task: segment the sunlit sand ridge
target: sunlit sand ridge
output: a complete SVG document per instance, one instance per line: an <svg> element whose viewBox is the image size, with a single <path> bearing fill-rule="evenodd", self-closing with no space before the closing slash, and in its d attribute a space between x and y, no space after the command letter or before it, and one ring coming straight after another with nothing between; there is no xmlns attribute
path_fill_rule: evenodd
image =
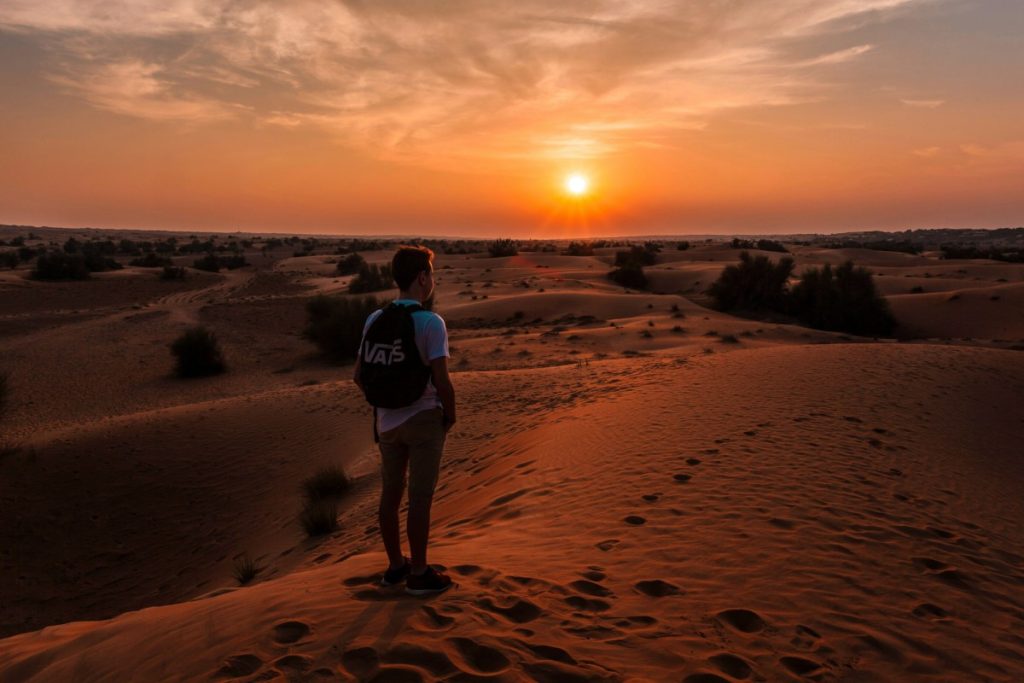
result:
<svg viewBox="0 0 1024 683"><path fill-rule="evenodd" d="M447 447L435 508L432 555L460 584L440 597L421 600L376 586L385 562L376 531L377 479L369 409L350 380L351 368L326 364L300 335L311 294L344 292L350 278L335 275L335 255L247 251L250 267L165 283L141 267L96 275L87 282L54 283L25 280L21 271L0 271L0 356L12 358L9 409L2 426L11 448L0 461L0 603L3 607L0 680L124 680L632 680L710 682L753 680L1018 680L1024 672L1024 576L1020 396L1024 395L1023 266L984 260L961 262L875 251L790 246L798 269L851 258L873 270L899 321L902 344L715 312L703 292L738 251L717 243L674 252L670 242L647 271L651 291L625 290L607 279L615 247L584 256L522 251L516 256L438 255L438 310L449 322L460 418ZM343 466L356 480L340 506L338 531L313 541L297 523L302 479L330 464ZM187 382L171 378L170 341L195 322L209 326L222 342L230 370L222 376ZM237 587L231 567L246 552L262 569L250 586ZM370 262L385 263L391 250L362 252Z"/></svg>

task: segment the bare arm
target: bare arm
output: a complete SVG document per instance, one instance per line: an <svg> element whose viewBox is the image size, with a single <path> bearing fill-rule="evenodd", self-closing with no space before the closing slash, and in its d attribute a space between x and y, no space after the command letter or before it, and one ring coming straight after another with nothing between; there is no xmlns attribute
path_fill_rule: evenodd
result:
<svg viewBox="0 0 1024 683"><path fill-rule="evenodd" d="M448 372L447 357L441 357L431 361L432 381L440 399L445 417L445 430L448 431L456 422L455 392Z"/></svg>

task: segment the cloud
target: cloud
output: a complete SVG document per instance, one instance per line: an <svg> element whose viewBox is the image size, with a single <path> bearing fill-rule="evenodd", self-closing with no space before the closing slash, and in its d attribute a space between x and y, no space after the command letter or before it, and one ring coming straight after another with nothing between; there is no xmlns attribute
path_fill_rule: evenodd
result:
<svg viewBox="0 0 1024 683"><path fill-rule="evenodd" d="M907 106L932 109L936 108L944 104L946 100L936 99L900 99L900 102Z"/></svg>
<svg viewBox="0 0 1024 683"><path fill-rule="evenodd" d="M197 122L244 115L266 125L319 128L341 143L363 147L382 157L418 162L486 156L496 158L593 158L633 146L665 148L679 131L699 131L724 112L743 108L783 106L822 98L827 90L828 67L856 60L874 48L863 44L820 54L801 54L808 37L841 36L845 30L931 0L734 0L712 4L679 0L564 0L556 6L542 0L424 2L417 0L294 0L289 2L218 0L8 0L0 6L0 29L35 35L57 54L54 80L101 109L142 118Z"/></svg>

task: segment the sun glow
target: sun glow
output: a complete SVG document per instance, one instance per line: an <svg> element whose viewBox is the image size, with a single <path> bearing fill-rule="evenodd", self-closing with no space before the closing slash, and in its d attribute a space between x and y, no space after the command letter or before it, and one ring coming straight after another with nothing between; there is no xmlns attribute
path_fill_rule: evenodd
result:
<svg viewBox="0 0 1024 683"><path fill-rule="evenodd" d="M583 174L577 173L573 173L566 177L564 184L565 191L572 196L581 197L589 192L590 184L589 178Z"/></svg>

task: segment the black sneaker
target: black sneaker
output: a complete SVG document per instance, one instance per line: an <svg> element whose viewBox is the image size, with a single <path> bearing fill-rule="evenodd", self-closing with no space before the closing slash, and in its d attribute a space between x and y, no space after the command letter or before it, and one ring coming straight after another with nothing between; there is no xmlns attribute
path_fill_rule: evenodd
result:
<svg viewBox="0 0 1024 683"><path fill-rule="evenodd" d="M448 576L433 569L432 567L428 566L425 572L419 575L409 574L406 580L406 593L413 595L427 595L440 593L449 589L452 585L452 581Z"/></svg>
<svg viewBox="0 0 1024 683"><path fill-rule="evenodd" d="M397 569L387 569L384 573L379 585L386 587L390 587L398 584L406 580L410 573L411 569L411 564L407 558L404 565Z"/></svg>

